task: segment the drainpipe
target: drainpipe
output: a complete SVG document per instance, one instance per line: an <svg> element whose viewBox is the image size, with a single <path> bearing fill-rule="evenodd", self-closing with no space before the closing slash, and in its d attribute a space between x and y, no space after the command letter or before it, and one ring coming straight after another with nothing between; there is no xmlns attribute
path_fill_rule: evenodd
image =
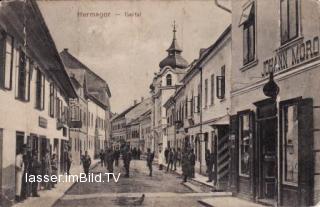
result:
<svg viewBox="0 0 320 207"><path fill-rule="evenodd" d="M202 171L202 146L203 142L202 138L203 134L202 129L202 80L203 78L202 67L199 68L200 72L200 94L198 94L200 102L199 100L199 107L200 111L199 109L200 119L200 144L201 142L200 146L201 150L200 159L200 175Z"/></svg>
<svg viewBox="0 0 320 207"><path fill-rule="evenodd" d="M232 13L232 11L226 7L220 4L219 4L218 0L215 0L215 5L221 9L224 10L229 13Z"/></svg>

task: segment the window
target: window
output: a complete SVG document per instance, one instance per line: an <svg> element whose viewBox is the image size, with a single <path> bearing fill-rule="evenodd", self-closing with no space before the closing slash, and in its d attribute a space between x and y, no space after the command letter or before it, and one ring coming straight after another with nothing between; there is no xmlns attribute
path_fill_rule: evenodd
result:
<svg viewBox="0 0 320 207"><path fill-rule="evenodd" d="M240 24L241 26L243 23L243 64L245 65L254 60L255 58L255 7L254 3L251 4L247 6L243 11Z"/></svg>
<svg viewBox="0 0 320 207"><path fill-rule="evenodd" d="M250 138L251 140L250 133L250 121L249 114L244 114L239 117L239 148L240 146L239 153L239 161L240 175L245 176L249 176L250 172L250 151L249 153L250 145Z"/></svg>
<svg viewBox="0 0 320 207"><path fill-rule="evenodd" d="M281 9L281 43L283 44L290 41L298 36L298 1L296 0L281 0L280 11Z"/></svg>
<svg viewBox="0 0 320 207"><path fill-rule="evenodd" d="M292 104L283 106L282 111L283 116L282 119L282 128L283 136L282 134L283 162L283 173L284 181L289 183L298 184L298 173L299 175L298 166L298 104Z"/></svg>
<svg viewBox="0 0 320 207"><path fill-rule="evenodd" d="M207 107L208 99L208 79L205 79L205 107Z"/></svg>
<svg viewBox="0 0 320 207"><path fill-rule="evenodd" d="M166 77L166 84L167 86L171 86L172 84L172 75L170 74L169 73Z"/></svg>
<svg viewBox="0 0 320 207"><path fill-rule="evenodd" d="M50 95L49 110L49 115L52 117L54 117L55 101L55 88L53 83L50 83Z"/></svg>
<svg viewBox="0 0 320 207"><path fill-rule="evenodd" d="M214 81L215 83L214 78L214 74L212 74L211 77L211 95L210 104L213 105L214 103L214 98L215 94L214 89L214 83L215 85Z"/></svg>
<svg viewBox="0 0 320 207"><path fill-rule="evenodd" d="M45 91L45 80L44 76L40 70L38 68L37 72L36 85L36 108L40 110L42 110L44 109Z"/></svg>
<svg viewBox="0 0 320 207"><path fill-rule="evenodd" d="M30 86L30 80L29 76L30 66L29 61L23 51L20 51L19 56L18 78L18 94L17 98L24 101L28 101L29 100Z"/></svg>
<svg viewBox="0 0 320 207"><path fill-rule="evenodd" d="M5 34L0 34L0 87L9 90L11 90L12 86L12 78L13 60L13 49L14 42L13 38L9 35Z"/></svg>
<svg viewBox="0 0 320 207"><path fill-rule="evenodd" d="M222 66L221 69L221 76L217 76L216 79L217 77L217 98L222 99L226 98L225 97L225 66Z"/></svg>
<svg viewBox="0 0 320 207"><path fill-rule="evenodd" d="M61 119L60 102L61 102L59 98L57 96L56 98L56 115L57 119Z"/></svg>

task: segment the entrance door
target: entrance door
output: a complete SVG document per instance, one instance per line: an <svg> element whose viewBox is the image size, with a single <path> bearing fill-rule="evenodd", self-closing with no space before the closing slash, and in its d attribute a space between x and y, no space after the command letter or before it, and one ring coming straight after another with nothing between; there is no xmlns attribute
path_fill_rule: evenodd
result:
<svg viewBox="0 0 320 207"><path fill-rule="evenodd" d="M263 199L266 201L270 201L270 204L272 204L276 201L277 191L277 119L277 110L275 101L271 99L268 99L255 103L257 107L257 141L256 156L258 167L256 172L258 176L258 185L256 190L258 199Z"/></svg>
<svg viewBox="0 0 320 207"><path fill-rule="evenodd" d="M261 182L260 191L260 198L274 199L276 195L276 189L277 161L276 156L277 134L277 118L269 118L271 119L261 120L258 123L260 143L259 148L260 153L259 154L259 160L261 164L260 167L260 184Z"/></svg>

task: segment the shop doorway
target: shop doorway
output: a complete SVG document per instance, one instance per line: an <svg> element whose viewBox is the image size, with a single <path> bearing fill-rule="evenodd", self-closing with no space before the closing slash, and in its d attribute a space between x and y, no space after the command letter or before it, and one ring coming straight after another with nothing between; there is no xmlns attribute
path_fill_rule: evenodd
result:
<svg viewBox="0 0 320 207"><path fill-rule="evenodd" d="M263 200L268 203L273 204L276 202L277 188L277 132L278 134L277 123L278 121L276 103L272 100L268 99L268 100L263 101L256 104L257 108L257 151L256 155L257 155L258 168L257 172L258 178L257 195L259 200Z"/></svg>

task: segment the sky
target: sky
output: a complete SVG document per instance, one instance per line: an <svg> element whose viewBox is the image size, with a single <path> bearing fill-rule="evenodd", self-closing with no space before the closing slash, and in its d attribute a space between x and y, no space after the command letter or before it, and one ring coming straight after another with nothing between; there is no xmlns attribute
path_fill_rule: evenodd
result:
<svg viewBox="0 0 320 207"><path fill-rule="evenodd" d="M160 71L159 62L167 56L166 50L170 46L173 35L173 21L177 23L177 40L183 51L182 56L190 63L199 56L199 50L210 46L231 22L231 15L215 6L214 0L119 0L98 0L94 1L86 0L67 1L60 0L56 1L37 1L59 52L65 48L83 63L100 76L107 81L112 95L111 100L111 111L119 113L133 104L134 100L139 100L150 96L150 86L155 72ZM229 6L228 0L220 0L224 5ZM98 15L85 16L89 13L98 13ZM133 16L126 16L126 14L133 14Z"/></svg>

